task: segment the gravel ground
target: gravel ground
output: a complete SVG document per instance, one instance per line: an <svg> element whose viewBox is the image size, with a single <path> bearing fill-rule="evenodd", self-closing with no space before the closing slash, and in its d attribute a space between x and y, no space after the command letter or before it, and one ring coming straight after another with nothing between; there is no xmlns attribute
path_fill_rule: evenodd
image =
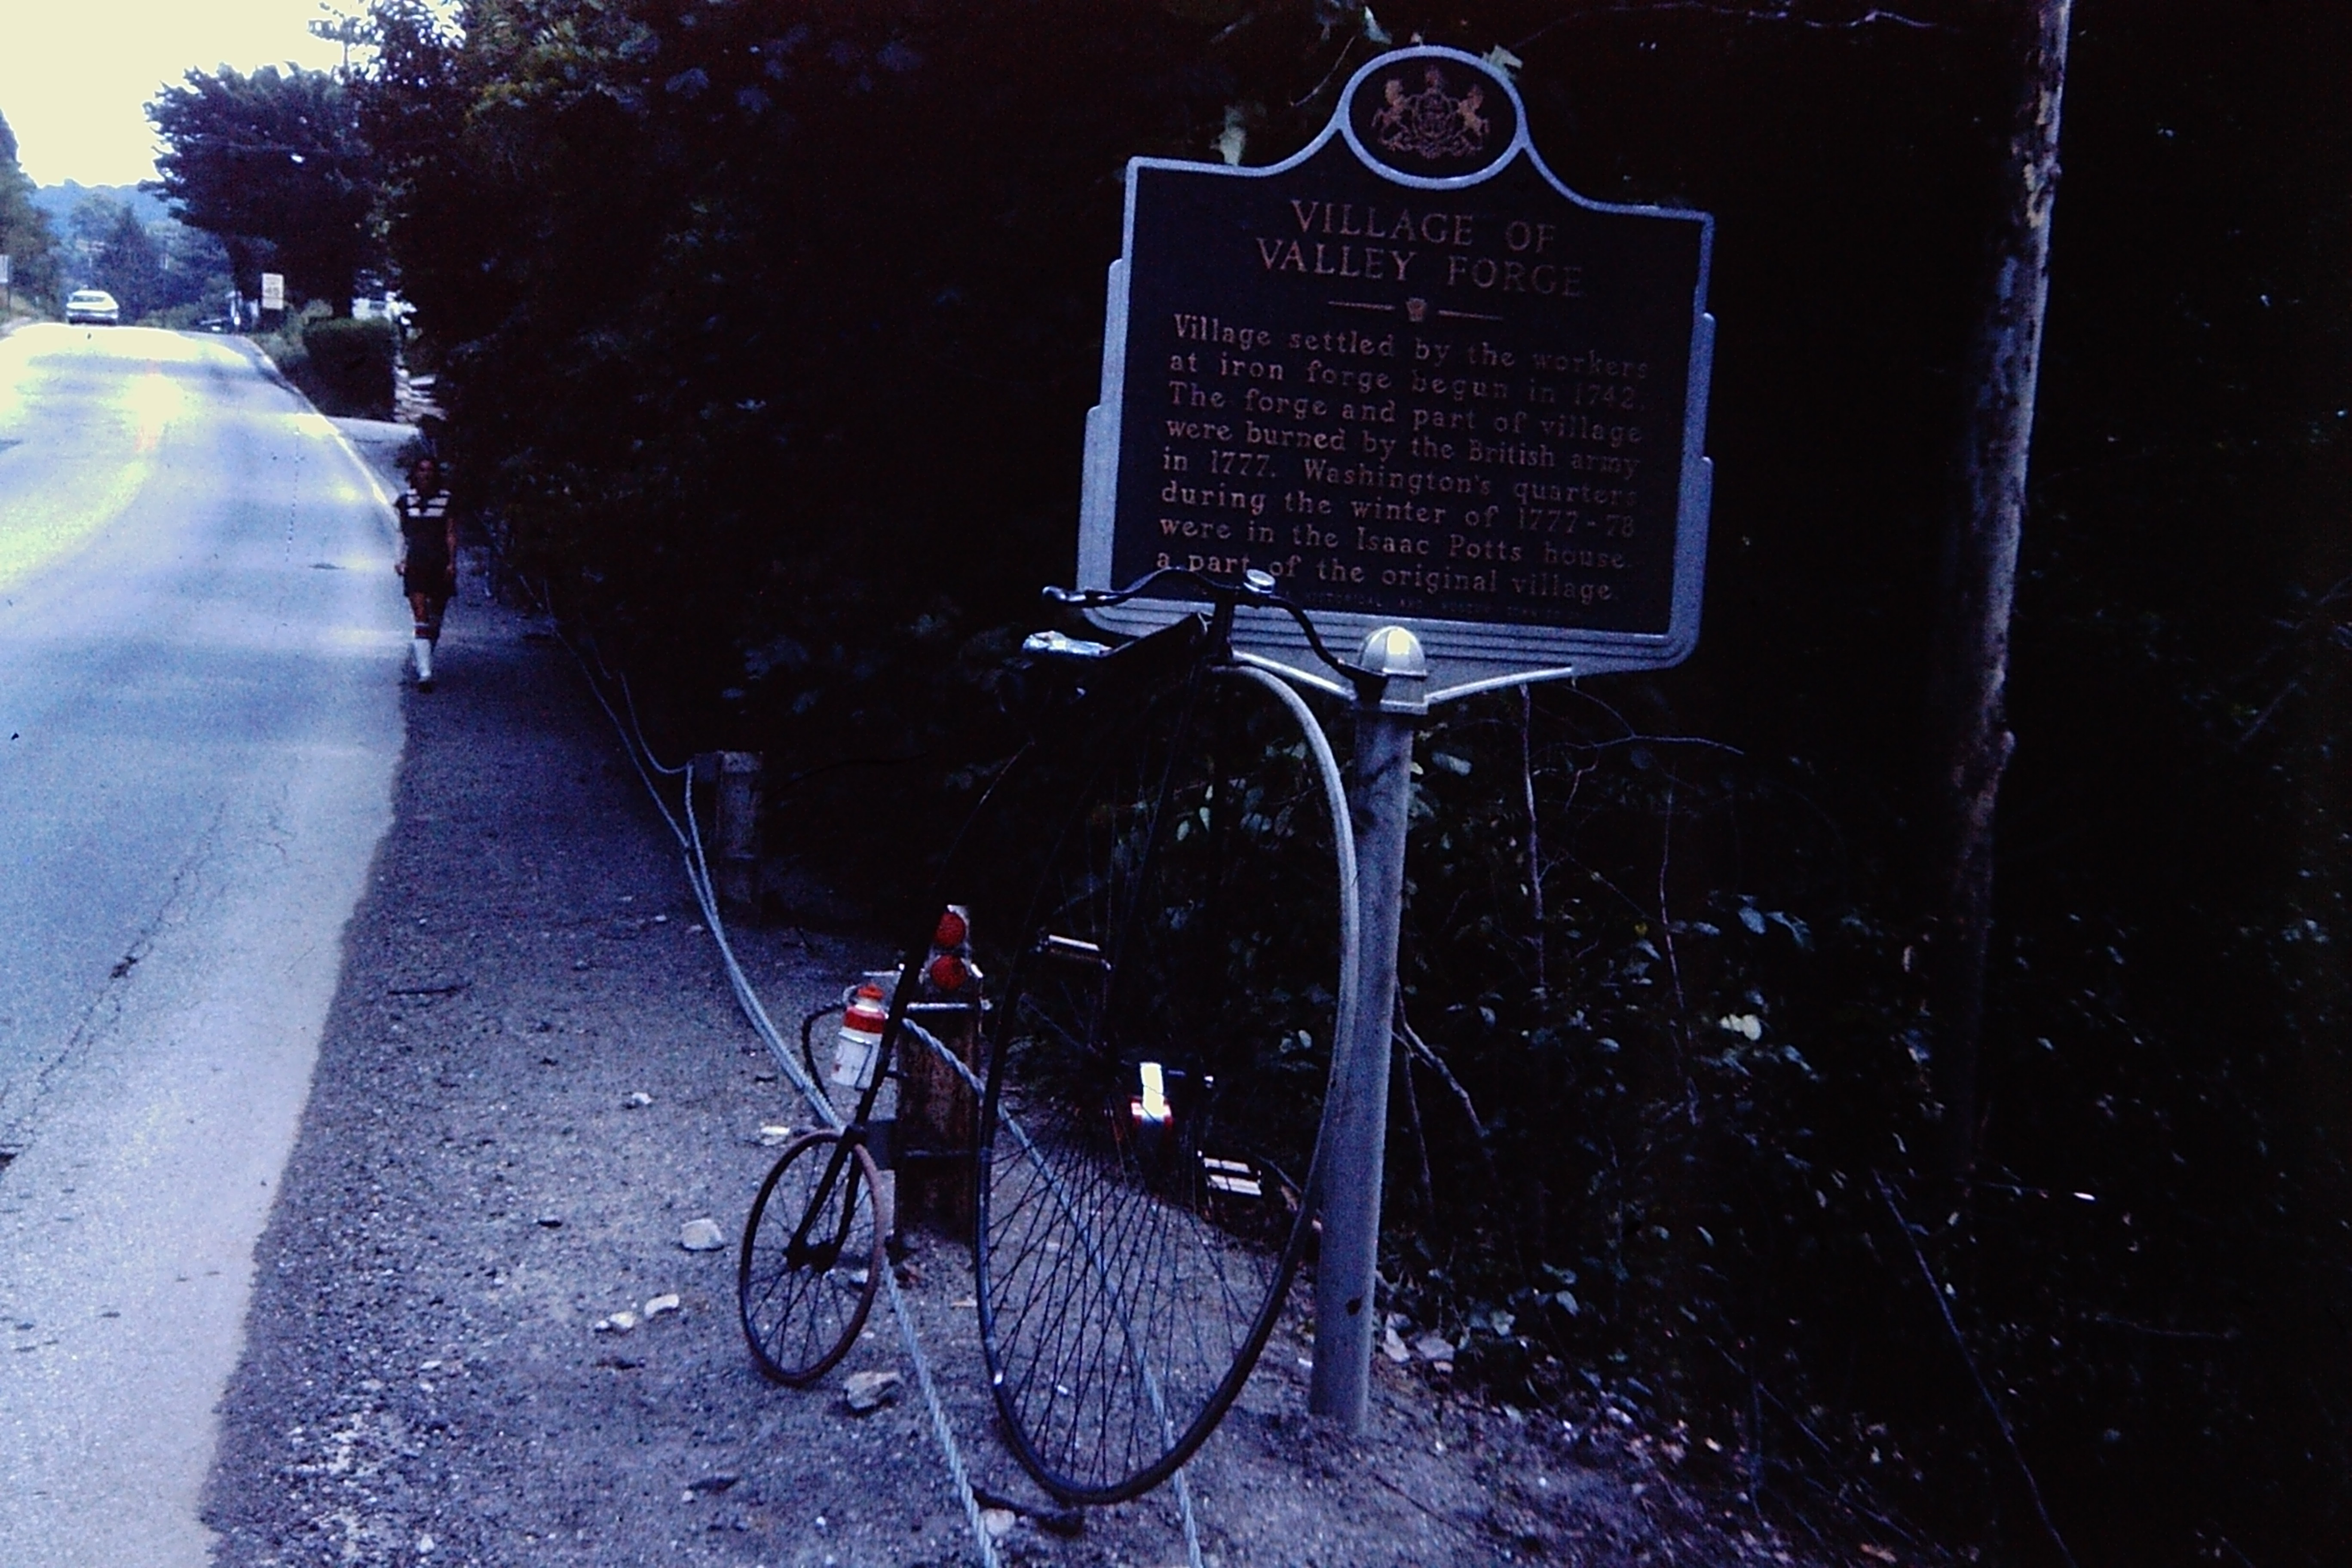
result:
<svg viewBox="0 0 2352 1568"><path fill-rule="evenodd" d="M767 1385L748 1359L733 1316L731 1242L768 1160L761 1126L809 1121L736 1010L665 831L559 642L469 583L450 615L434 694L411 693L395 819L345 939L345 961L297 1148L263 1238L243 1360L227 1390L206 1509L223 1564L925 1564L971 1562L974 1548L918 1396L859 1418L844 1408L841 1379L858 1370L909 1370L886 1307L845 1363L811 1392ZM1304 1342L1286 1331L1192 1471L1206 1560L1215 1565L1792 1561L1787 1546L1678 1483L1681 1446L1605 1419L1568 1425L1486 1407L1381 1362L1373 1433L1349 1443L1307 1421ZM906 1292L977 1483L1025 1508L1044 1501L992 1435L961 1246L941 1237L912 1254ZM1183 1541L1166 1490L1132 1506L1089 1511L1072 1537L1016 1509L992 1516L1010 1563L1181 1564ZM736 932L738 949L773 1017L795 1019L880 955L855 935L775 925ZM731 1238L726 1250L686 1251L680 1227L707 1215ZM669 1295L678 1306L616 1333L597 1321Z"/></svg>

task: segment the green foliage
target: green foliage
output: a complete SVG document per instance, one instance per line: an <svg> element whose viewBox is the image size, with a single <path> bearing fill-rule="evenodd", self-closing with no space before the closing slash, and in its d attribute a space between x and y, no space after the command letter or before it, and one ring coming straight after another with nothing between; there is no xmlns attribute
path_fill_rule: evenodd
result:
<svg viewBox="0 0 2352 1568"><path fill-rule="evenodd" d="M393 404L396 347L394 329L389 321L321 318L310 321L300 329L305 362L304 389L327 413L388 419Z"/></svg>
<svg viewBox="0 0 2352 1568"><path fill-rule="evenodd" d="M283 272L295 300L322 299L346 310L356 276L376 253L371 220L378 183L373 158L357 125L354 103L341 81L330 73L265 66L247 76L223 66L217 73L189 71L183 85L168 87L148 106L148 115L168 149L156 162L162 177L154 187L174 203L181 221L217 236L228 250L240 288L256 294L263 268Z"/></svg>
<svg viewBox="0 0 2352 1568"><path fill-rule="evenodd" d="M306 320L304 312L292 312L273 330L255 333L252 339L278 370L298 387L304 387L312 380L304 330L310 320L324 319L324 311Z"/></svg>
<svg viewBox="0 0 2352 1568"><path fill-rule="evenodd" d="M228 255L216 236L174 222L155 226L161 231L163 287L159 312L186 319L180 324L222 314L233 285Z"/></svg>
<svg viewBox="0 0 2352 1568"><path fill-rule="evenodd" d="M86 279L89 286L103 289L116 298L125 322L138 321L167 302L163 250L129 207L106 197L92 195L77 207L73 222L74 234L88 259Z"/></svg>
<svg viewBox="0 0 2352 1568"><path fill-rule="evenodd" d="M34 184L17 164L16 140L4 117L0 119L0 252L11 256L11 292L18 302L54 312L61 308L62 290L57 242L46 216L33 205Z"/></svg>

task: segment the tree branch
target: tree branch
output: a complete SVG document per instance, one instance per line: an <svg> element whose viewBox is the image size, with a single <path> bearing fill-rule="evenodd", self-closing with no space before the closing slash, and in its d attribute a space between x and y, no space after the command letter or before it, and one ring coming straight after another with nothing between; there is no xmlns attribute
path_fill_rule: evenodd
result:
<svg viewBox="0 0 2352 1568"><path fill-rule="evenodd" d="M2008 1450L2025 1486L2036 1515L2067 1568L2076 1568L2074 1556L2048 1512L2034 1474L2023 1455L2013 1430L1969 1349L1953 1315L1946 1291L1926 1258L1913 1229L1898 1205L1882 1172L1873 1171L1873 1180L1883 1202L1906 1243L1954 1347Z"/></svg>

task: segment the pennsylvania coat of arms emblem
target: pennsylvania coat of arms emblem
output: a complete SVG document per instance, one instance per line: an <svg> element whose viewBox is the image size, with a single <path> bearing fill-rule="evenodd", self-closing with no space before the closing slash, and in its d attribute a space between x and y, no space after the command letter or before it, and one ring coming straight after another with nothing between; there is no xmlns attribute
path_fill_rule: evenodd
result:
<svg viewBox="0 0 2352 1568"><path fill-rule="evenodd" d="M1483 87L1474 84L1459 98L1447 90L1441 68L1433 63L1425 68L1423 90L1408 94L1402 82L1392 76L1385 84L1385 104L1372 116L1373 137L1382 150L1392 154L1437 161L1468 158L1484 150L1490 123L1479 111L1484 100Z"/></svg>

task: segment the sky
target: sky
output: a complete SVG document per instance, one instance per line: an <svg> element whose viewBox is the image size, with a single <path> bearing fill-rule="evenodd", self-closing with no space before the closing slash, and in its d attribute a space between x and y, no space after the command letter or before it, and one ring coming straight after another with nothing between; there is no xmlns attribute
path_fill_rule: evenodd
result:
<svg viewBox="0 0 2352 1568"><path fill-rule="evenodd" d="M153 178L154 137L142 110L164 84L178 82L189 68L212 70L226 63L243 72L268 63L329 69L341 63L341 46L310 37L305 24L326 15L318 0L69 0L22 5L0 4L0 110L18 140L21 168L38 184L121 185ZM346 0L345 10L361 10L361 0Z"/></svg>

